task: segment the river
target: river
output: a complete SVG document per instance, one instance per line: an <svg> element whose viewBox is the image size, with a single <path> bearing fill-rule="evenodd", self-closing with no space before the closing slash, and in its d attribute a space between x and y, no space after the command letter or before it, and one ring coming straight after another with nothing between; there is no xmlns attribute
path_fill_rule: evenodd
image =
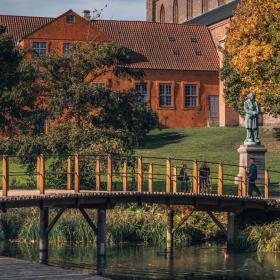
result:
<svg viewBox="0 0 280 280"><path fill-rule="evenodd" d="M136 280L153 279L249 279L255 280L260 279L280 279L280 254L267 253L263 254L251 253L238 253L227 255L225 246L212 243L204 243L206 244L177 249L175 249L173 260L167 259L161 248L149 246L141 244L124 244L117 246L107 248L107 256L105 265L98 263L96 259L96 251L94 246L83 246L62 244L58 247L50 243L49 257L48 264L74 270L90 272L94 274L98 273L115 280L138 279ZM32 261L38 261L38 253L37 244L22 244L6 242L0 242L0 254Z"/></svg>

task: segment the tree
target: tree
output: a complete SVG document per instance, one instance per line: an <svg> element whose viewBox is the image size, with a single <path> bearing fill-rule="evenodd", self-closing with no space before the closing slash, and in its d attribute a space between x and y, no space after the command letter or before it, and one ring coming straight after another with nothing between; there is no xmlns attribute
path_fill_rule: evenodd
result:
<svg viewBox="0 0 280 280"><path fill-rule="evenodd" d="M40 79L40 83L44 85L44 92L49 95L45 100L47 105L46 109L50 118L55 119L59 118L64 120L73 121L76 126L80 127L83 121L91 124L93 116L92 112L99 107L102 102L102 92L107 90L103 88L98 88L92 81L106 73L111 72L117 76L124 75L141 78L142 71L132 71L128 68L124 66L129 63L130 53L123 49L112 43L82 43L74 46L72 51L67 54L61 55L52 54L43 59L38 60L38 69L42 69Z"/></svg>
<svg viewBox="0 0 280 280"><path fill-rule="evenodd" d="M16 137L0 142L0 152L7 154L17 154L20 158L20 162L26 165L30 172L35 169L36 155L40 154L65 155L72 155L76 153L87 155L114 154L124 157L131 155L135 145L142 141L145 134L157 124L154 114L145 108L141 102L139 94L133 90L129 90L121 92L110 90L109 88L96 86L92 81L109 72L117 76L133 77L142 78L142 71L133 70L128 67L131 54L128 50L123 49L112 43L85 43L76 45L70 53L59 56L53 53L45 58L41 58L31 62L26 61L21 64L21 78L16 86L11 89L16 96L21 96L23 102L30 101L23 109L24 113L19 116L17 128L21 133ZM65 170L65 157L54 157L48 167L54 172L60 171L58 176L51 181L53 182L62 181ZM42 134L36 128L39 121L44 115L52 122L48 134ZM94 161L83 160L82 169L92 174L86 179L92 184L96 178L93 173L94 167Z"/></svg>
<svg viewBox="0 0 280 280"><path fill-rule="evenodd" d="M1 68L0 75L0 127L2 131L9 123L12 115L16 114L17 110L16 109L16 105L11 95L10 91L13 86L17 83L18 79L18 68L21 58L19 54L15 49L11 38L5 34L5 27L0 26L0 70Z"/></svg>
<svg viewBox="0 0 280 280"><path fill-rule="evenodd" d="M224 61L222 72L222 78L225 84L225 98L227 103L240 113L243 113L242 104L246 96L250 92L255 93L257 98L261 105L263 111L271 114L275 116L280 114L280 34L280 5L278 0L242 0L236 10L229 27L225 44Z"/></svg>

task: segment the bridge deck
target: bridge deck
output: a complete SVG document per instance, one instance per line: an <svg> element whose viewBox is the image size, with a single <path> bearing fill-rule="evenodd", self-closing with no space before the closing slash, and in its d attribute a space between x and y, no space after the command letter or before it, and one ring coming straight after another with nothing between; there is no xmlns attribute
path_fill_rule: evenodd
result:
<svg viewBox="0 0 280 280"><path fill-rule="evenodd" d="M97 276L93 276L87 273L84 273L67 270L50 266L44 265L37 263L33 263L22 260L5 257L0 257L0 278L5 280L14 279L27 280L35 279L33 280L41 279L45 279L60 280L64 279L71 280L73 279L78 280L106 280L105 278Z"/></svg>
<svg viewBox="0 0 280 280"><path fill-rule="evenodd" d="M193 206L198 210L206 210L226 212L232 211L237 212L241 210L252 209L256 209L269 211L274 210L280 211L275 205L279 203L275 200L266 200L262 198L254 197L240 197L232 195L201 194L185 193L147 192L111 192L81 191L78 193L71 191L52 189L54 190L49 189L43 194L39 194L39 190L11 190L8 197L0 196L0 209L30 207L37 207L41 206L50 207L58 207L75 208L79 207L88 208L94 208L105 207L110 208L118 204L135 203L139 205L145 203L171 205L188 205Z"/></svg>

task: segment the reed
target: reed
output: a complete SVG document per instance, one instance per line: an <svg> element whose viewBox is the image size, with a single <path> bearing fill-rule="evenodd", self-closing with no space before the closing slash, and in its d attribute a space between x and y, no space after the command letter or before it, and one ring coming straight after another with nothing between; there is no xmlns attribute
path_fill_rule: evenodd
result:
<svg viewBox="0 0 280 280"><path fill-rule="evenodd" d="M142 242L155 245L161 245L165 243L167 221L166 216L166 211L159 206L146 206L140 207L134 206L121 206L107 211L107 240L108 244L113 244L123 242ZM31 209L11 210L1 216L0 223L3 234L0 233L0 237L4 239L15 240L25 242L37 242L39 235L39 227L38 229L39 214L37 209ZM78 243L94 243L96 237L81 215L78 210L67 210L62 216L52 230L49 237L50 242L59 243L69 242ZM218 235L219 231L210 219L206 215L199 213L195 213L188 223L179 229L174 236L176 246L186 246L190 245L194 242L198 242ZM96 222L96 211L90 209L88 212L92 219ZM176 223L179 223L180 215L175 215ZM56 211L52 210L50 216L54 215ZM23 215L26 218L22 219Z"/></svg>

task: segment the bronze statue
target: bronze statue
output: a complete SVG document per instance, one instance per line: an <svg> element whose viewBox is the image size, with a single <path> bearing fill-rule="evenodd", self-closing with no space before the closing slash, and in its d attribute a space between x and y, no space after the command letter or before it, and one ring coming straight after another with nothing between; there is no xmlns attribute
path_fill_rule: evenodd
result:
<svg viewBox="0 0 280 280"><path fill-rule="evenodd" d="M244 102L245 120L245 127L247 130L247 134L246 138L244 142L245 145L258 145L260 144L259 135L259 123L258 119L260 112L258 104L253 93L251 93L247 96L247 100Z"/></svg>

